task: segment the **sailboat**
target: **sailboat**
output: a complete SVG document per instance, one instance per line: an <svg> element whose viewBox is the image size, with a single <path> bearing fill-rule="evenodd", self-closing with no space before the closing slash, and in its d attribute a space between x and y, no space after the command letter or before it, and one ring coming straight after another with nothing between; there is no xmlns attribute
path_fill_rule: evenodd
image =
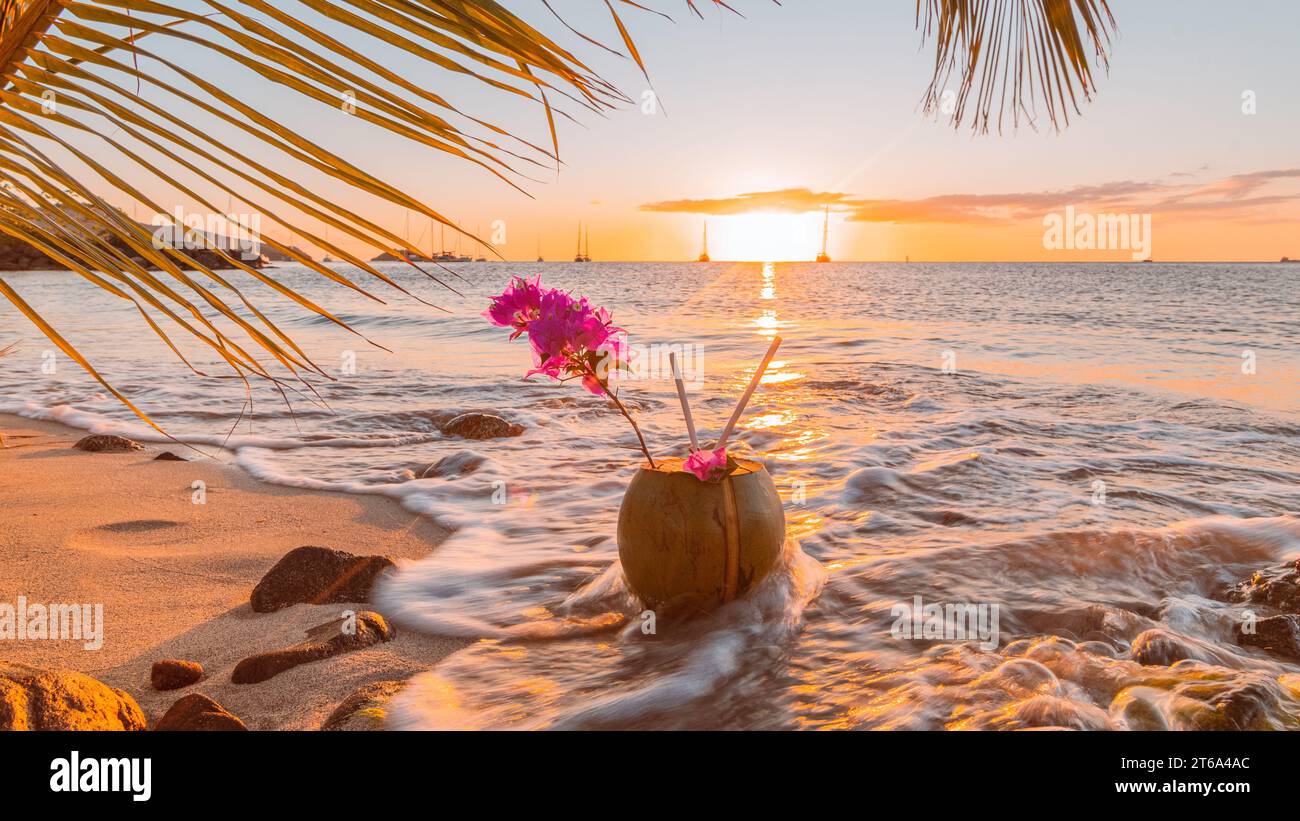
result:
<svg viewBox="0 0 1300 821"><path fill-rule="evenodd" d="M820 263L824 263L832 261L828 255L827 249L829 214L829 207L824 205L824 217L823 234L821 250L814 261Z"/></svg>
<svg viewBox="0 0 1300 821"><path fill-rule="evenodd" d="M337 262L326 252L322 260L322 263L332 263ZM325 241L328 246L330 243L330 228L327 224L325 227Z"/></svg>
<svg viewBox="0 0 1300 821"><path fill-rule="evenodd" d="M441 263L460 261L457 256L446 250L445 239L445 224L441 224L439 228L439 245L441 249L433 258L434 261Z"/></svg>
<svg viewBox="0 0 1300 821"><path fill-rule="evenodd" d="M537 242L537 247L538 251L537 256L537 260L535 260L539 263L544 262L541 249L541 240L539 235Z"/></svg>
<svg viewBox="0 0 1300 821"><path fill-rule="evenodd" d="M589 256L584 255L582 247L583 235L583 229L580 222L578 230L578 244L574 259L574 263L582 263L589 262L590 260Z"/></svg>
<svg viewBox="0 0 1300 821"><path fill-rule="evenodd" d="M473 260L476 262L485 262L487 261L481 241L479 241L480 248L478 257ZM476 225L476 237L481 235L481 225Z"/></svg>
<svg viewBox="0 0 1300 821"><path fill-rule="evenodd" d="M589 238L589 226L586 230L586 246L583 255L583 262L591 262Z"/></svg>
<svg viewBox="0 0 1300 821"><path fill-rule="evenodd" d="M710 258L708 252L708 245L707 222L705 222L703 229L703 236L702 251L698 258L698 262L705 263L710 262Z"/></svg>
<svg viewBox="0 0 1300 821"><path fill-rule="evenodd" d="M471 257L465 255L461 255L459 251L459 247L461 239L461 229L457 221L456 232L454 239L454 246L453 251L449 257L449 261L458 262L467 262L471 261Z"/></svg>

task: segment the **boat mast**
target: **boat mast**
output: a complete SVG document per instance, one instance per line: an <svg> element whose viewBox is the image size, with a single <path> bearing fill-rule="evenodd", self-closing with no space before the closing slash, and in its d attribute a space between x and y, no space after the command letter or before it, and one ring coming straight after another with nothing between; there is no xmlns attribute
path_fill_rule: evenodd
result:
<svg viewBox="0 0 1300 821"><path fill-rule="evenodd" d="M824 206L823 238L821 249L821 256L828 256L827 252L828 238L828 223L829 217L828 206Z"/></svg>
<svg viewBox="0 0 1300 821"><path fill-rule="evenodd" d="M827 253L828 243L829 205L824 206L824 214L823 233L821 250L816 258L816 262L822 263L831 261Z"/></svg>

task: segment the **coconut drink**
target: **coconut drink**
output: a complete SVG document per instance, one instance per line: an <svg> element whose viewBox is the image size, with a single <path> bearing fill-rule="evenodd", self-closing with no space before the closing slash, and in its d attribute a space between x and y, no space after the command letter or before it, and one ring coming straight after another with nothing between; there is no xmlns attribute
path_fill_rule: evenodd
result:
<svg viewBox="0 0 1300 821"><path fill-rule="evenodd" d="M627 488L619 513L617 535L620 560L629 585L649 607L668 604L707 607L727 602L750 590L770 572L779 559L784 539L785 525L783 507L770 475L758 461L735 460L736 468L719 481L701 481L685 469L683 458L661 459L654 468L644 463Z"/></svg>
<svg viewBox="0 0 1300 821"><path fill-rule="evenodd" d="M525 377L540 374L559 381L578 380L591 394L607 397L632 426L645 460L629 484L619 511L617 538L620 560L629 587L648 605L705 609L734 600L759 584L779 561L784 541L785 524L782 503L767 469L757 461L737 459L727 454L728 440L782 340L775 337L714 447L701 449L675 354L670 356L676 387L690 441L689 456L654 459L636 422L610 385L610 376L625 365L625 331L613 325L610 313L566 292L542 287L539 278L514 278L483 314L492 324L513 329L511 339L527 335L535 366Z"/></svg>

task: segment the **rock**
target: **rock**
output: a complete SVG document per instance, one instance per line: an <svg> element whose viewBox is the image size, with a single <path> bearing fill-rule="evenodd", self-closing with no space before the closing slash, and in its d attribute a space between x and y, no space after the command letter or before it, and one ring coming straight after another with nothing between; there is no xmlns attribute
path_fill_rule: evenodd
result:
<svg viewBox="0 0 1300 821"><path fill-rule="evenodd" d="M118 453L144 450L143 445L125 437L113 435L88 435L77 442L72 446L76 449L88 452L107 453Z"/></svg>
<svg viewBox="0 0 1300 821"><path fill-rule="evenodd" d="M200 693L193 693L183 697L174 703L154 727L154 731L248 731L247 726L237 717L226 710L218 703L209 697Z"/></svg>
<svg viewBox="0 0 1300 821"><path fill-rule="evenodd" d="M1265 604L1285 613L1300 614L1300 559L1287 565L1266 572L1256 572L1249 581L1241 583L1229 591L1227 597L1229 601L1254 604Z"/></svg>
<svg viewBox="0 0 1300 821"><path fill-rule="evenodd" d="M1160 705L1168 696L1167 691L1145 686L1126 687L1116 695L1110 706L1110 716L1121 728L1130 730L1159 731L1169 730L1169 726Z"/></svg>
<svg viewBox="0 0 1300 821"><path fill-rule="evenodd" d="M1190 658L1195 659L1200 657L1190 646L1175 636L1163 630L1157 628L1147 630L1137 636L1133 641L1131 651L1133 659L1142 665L1167 666L1181 660Z"/></svg>
<svg viewBox="0 0 1300 821"><path fill-rule="evenodd" d="M496 415L478 413L465 413L453 418L442 426L441 431L444 435L479 440L484 439L520 436L523 432L523 427L509 422Z"/></svg>
<svg viewBox="0 0 1300 821"><path fill-rule="evenodd" d="M169 451L165 451L155 456L154 461L167 461L184 462L188 460L183 457L175 455Z"/></svg>
<svg viewBox="0 0 1300 821"><path fill-rule="evenodd" d="M190 685L200 680L203 675L203 668L199 663L185 660L166 659L155 662L151 670L151 683L154 689L162 691L177 689Z"/></svg>
<svg viewBox="0 0 1300 821"><path fill-rule="evenodd" d="M316 604L350 602L368 602L371 585L381 573L395 566L390 558L383 556L359 556L342 551L316 546L302 546L291 551L279 560L256 585L250 596L251 608L257 612L272 612L294 604L303 603Z"/></svg>
<svg viewBox="0 0 1300 821"><path fill-rule="evenodd" d="M445 477L453 477L471 474L478 470L486 461L486 457L467 450L461 450L444 457L423 471L419 477L423 479Z"/></svg>
<svg viewBox="0 0 1300 821"><path fill-rule="evenodd" d="M0 730L39 730L52 731L75 730L143 730L147 726L144 714L130 695L83 674L64 670L45 670L24 665L0 663Z"/></svg>
<svg viewBox="0 0 1300 821"><path fill-rule="evenodd" d="M391 640L396 633L379 614L367 610L356 614L350 626L341 630L337 628L338 622L331 622L309 631L309 635L328 627L334 635L327 639L311 639L303 643L247 657L236 665L231 678L234 684L253 684L265 681L284 671L300 665Z"/></svg>
<svg viewBox="0 0 1300 821"><path fill-rule="evenodd" d="M384 707L401 688L405 681L377 681L363 686L345 698L319 728L323 731L346 731L383 729L384 723Z"/></svg>
<svg viewBox="0 0 1300 821"><path fill-rule="evenodd" d="M1268 719L1269 707L1276 708L1279 704L1277 697L1268 684L1257 680L1217 683L1216 692L1208 695L1197 709L1188 709L1180 716L1188 729L1220 731L1257 730L1270 729Z"/></svg>
<svg viewBox="0 0 1300 821"><path fill-rule="evenodd" d="M1240 631L1238 637L1239 645L1257 647L1292 660L1300 660L1300 616L1292 615L1279 615L1256 620L1254 633Z"/></svg>

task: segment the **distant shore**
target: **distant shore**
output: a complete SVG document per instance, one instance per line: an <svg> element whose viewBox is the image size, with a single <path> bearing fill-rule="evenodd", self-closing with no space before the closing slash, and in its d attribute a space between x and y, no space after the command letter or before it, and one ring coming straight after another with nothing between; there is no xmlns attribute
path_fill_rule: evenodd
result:
<svg viewBox="0 0 1300 821"><path fill-rule="evenodd" d="M270 614L251 611L249 592L281 556L302 545L320 545L362 555L386 554L398 561L423 558L446 537L437 526L386 499L287 488L263 483L234 468L177 448L155 445L130 453L86 453L71 448L85 431L0 413L0 520L0 589L9 605L20 595L30 603L103 604L103 647L88 651L80 641L27 639L0 641L4 660L41 667L73 669L125 691L137 700L152 726L179 697L196 691L212 697L253 729L315 729L346 696L369 682L406 679L468 643L464 640L422 635L398 627L395 640L297 667L259 684L236 685L230 681L234 665L247 656L300 642L306 630L336 617L347 605L298 604ZM203 680L182 689L160 692L150 686L150 666L161 658L198 661L205 669ZM153 461L163 449L185 454L192 462ZM193 503L194 482L204 482L206 504Z"/></svg>

